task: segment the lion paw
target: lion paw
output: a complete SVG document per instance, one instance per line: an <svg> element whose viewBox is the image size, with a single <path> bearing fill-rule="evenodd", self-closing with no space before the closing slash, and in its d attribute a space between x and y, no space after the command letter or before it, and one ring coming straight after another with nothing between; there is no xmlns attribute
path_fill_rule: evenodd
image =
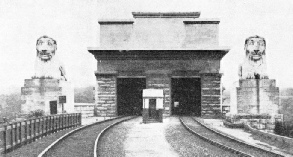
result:
<svg viewBox="0 0 293 157"><path fill-rule="evenodd" d="M260 74L260 79L269 79L267 74L262 74L261 76Z"/></svg>
<svg viewBox="0 0 293 157"><path fill-rule="evenodd" d="M254 73L247 73L246 79L255 79Z"/></svg>

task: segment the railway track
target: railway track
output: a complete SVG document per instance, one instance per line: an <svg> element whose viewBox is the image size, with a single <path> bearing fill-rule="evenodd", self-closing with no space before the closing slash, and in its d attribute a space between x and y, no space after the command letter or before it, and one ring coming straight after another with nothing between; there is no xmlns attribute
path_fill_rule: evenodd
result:
<svg viewBox="0 0 293 157"><path fill-rule="evenodd" d="M282 155L272 152L241 142L226 136L222 134L217 133L210 129L201 125L198 121L191 117L180 117L180 121L182 124L188 131L213 145L214 145L220 148L238 155L238 156L249 157L254 157L252 156L259 157L282 157Z"/></svg>
<svg viewBox="0 0 293 157"><path fill-rule="evenodd" d="M63 136L53 143L48 147L41 153L37 156L40 157L51 157L49 156L55 157L59 156L66 157L80 156L87 157L85 156L92 157L98 155L96 154L97 150L96 149L100 138L104 133L105 131L113 126L122 122L125 121L135 118L134 116L129 116L127 117L121 117L104 121L94 123L90 125L84 126L76 129Z"/></svg>

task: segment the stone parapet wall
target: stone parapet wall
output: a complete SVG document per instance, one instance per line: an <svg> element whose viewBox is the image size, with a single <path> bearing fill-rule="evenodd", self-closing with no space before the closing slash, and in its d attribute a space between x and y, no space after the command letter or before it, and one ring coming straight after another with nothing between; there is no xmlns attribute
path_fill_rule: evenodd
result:
<svg viewBox="0 0 293 157"><path fill-rule="evenodd" d="M97 80L97 84L95 98L96 102L96 116L117 116L116 103L116 76L114 75L108 74L110 75L98 75L96 76Z"/></svg>
<svg viewBox="0 0 293 157"><path fill-rule="evenodd" d="M170 106L171 102L170 89L170 77L169 77L166 75L157 75L156 73L156 76L148 76L146 80L146 86L147 88L162 89L164 90L164 95L165 97L164 102L164 106L163 115L165 116L169 116L170 114L170 110L171 110Z"/></svg>
<svg viewBox="0 0 293 157"><path fill-rule="evenodd" d="M260 136L261 138L265 138L270 140L275 143L277 142L281 144L281 145L285 145L289 147L289 148L293 148L293 139L288 137L282 136L272 133L263 131L264 130L259 130L254 128L249 125L249 123L248 123L244 125L245 129L251 132L256 135ZM293 152L293 150L291 149L290 150L290 152Z"/></svg>
<svg viewBox="0 0 293 157"><path fill-rule="evenodd" d="M74 103L74 109L76 113L81 113L82 117L90 117L94 116L94 112L95 104L91 103Z"/></svg>
<svg viewBox="0 0 293 157"><path fill-rule="evenodd" d="M277 121L281 121L280 116L281 115L275 116L274 116L267 114L250 114L246 113L234 114L229 113L225 115L225 117L224 124L229 127L239 127L241 128L245 125L243 124L248 124L254 128L261 130L265 130L268 131L273 132L273 131L275 127L275 122Z"/></svg>
<svg viewBox="0 0 293 157"><path fill-rule="evenodd" d="M217 73L212 73L210 74L202 74L201 77L201 116L204 118L217 118L221 116L220 100L221 96L220 88L221 80L221 74Z"/></svg>

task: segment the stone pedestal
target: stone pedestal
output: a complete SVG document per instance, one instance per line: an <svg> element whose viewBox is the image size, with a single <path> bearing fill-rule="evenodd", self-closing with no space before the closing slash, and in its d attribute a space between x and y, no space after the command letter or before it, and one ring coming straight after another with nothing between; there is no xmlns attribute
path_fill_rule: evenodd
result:
<svg viewBox="0 0 293 157"><path fill-rule="evenodd" d="M279 96L279 89L276 85L276 81L271 79L242 79L240 80L239 81L239 87L236 88L237 100L237 113L241 113L258 114L267 113L271 115L277 114L278 112L279 100L278 102Z"/></svg>
<svg viewBox="0 0 293 157"><path fill-rule="evenodd" d="M24 102L21 106L21 110L23 114L26 114L30 112L30 111L34 111L39 109L44 111L46 115L51 113L50 106L50 102L57 103L57 113L62 113L62 109L63 110L68 113L70 113L74 112L74 92L73 88L69 82L56 79L25 79L24 87L21 88L21 99L25 101ZM60 95L66 96L66 103L63 104L63 108L61 103L59 103L59 96L62 96Z"/></svg>

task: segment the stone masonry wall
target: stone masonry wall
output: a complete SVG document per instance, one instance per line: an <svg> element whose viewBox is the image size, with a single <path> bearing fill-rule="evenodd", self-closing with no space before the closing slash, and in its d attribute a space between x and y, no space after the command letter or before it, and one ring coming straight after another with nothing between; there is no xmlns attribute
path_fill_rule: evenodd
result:
<svg viewBox="0 0 293 157"><path fill-rule="evenodd" d="M201 101L201 116L204 118L219 118L221 114L220 101L221 96L220 98L221 91L220 93L221 74L216 73L213 73L209 74L202 74L201 77Z"/></svg>
<svg viewBox="0 0 293 157"><path fill-rule="evenodd" d="M21 111L23 114L27 114L31 111L38 110L38 109L43 110L46 114L50 114L50 101L56 101L58 100L58 96L62 95L62 87L60 87L60 81L56 79L25 79L24 86L25 87L21 87L21 98L23 101L21 105ZM61 108L62 109L60 105L58 105L57 108L58 113L62 112Z"/></svg>
<svg viewBox="0 0 293 157"><path fill-rule="evenodd" d="M249 113L253 114L262 113L269 113L276 114L278 111L278 107L279 103L278 99L279 93L279 89L276 85L275 80L269 79L264 79L260 80L256 79L251 79L249 80L239 80L239 87L237 87L237 112L240 113Z"/></svg>
<svg viewBox="0 0 293 157"><path fill-rule="evenodd" d="M146 86L147 88L162 89L164 90L165 99L164 101L164 105L163 116L169 116L170 114L170 82L170 78L166 75L161 75L155 74L153 75L148 75L146 81Z"/></svg>
<svg viewBox="0 0 293 157"><path fill-rule="evenodd" d="M117 116L116 109L116 76L114 75L98 75L96 76L97 80L97 84L95 98L96 102L96 116L110 117Z"/></svg>

